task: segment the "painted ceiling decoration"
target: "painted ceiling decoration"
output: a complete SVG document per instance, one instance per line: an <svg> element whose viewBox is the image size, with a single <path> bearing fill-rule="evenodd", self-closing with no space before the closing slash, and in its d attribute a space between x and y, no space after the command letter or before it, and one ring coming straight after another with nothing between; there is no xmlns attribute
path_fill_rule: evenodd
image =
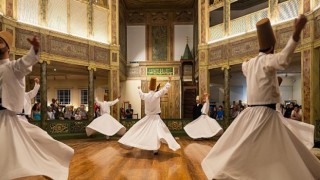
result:
<svg viewBox="0 0 320 180"><path fill-rule="evenodd" d="M176 9L193 8L195 4L198 1L194 0L124 0L124 2L126 6L127 9L138 9L142 10L151 9Z"/></svg>

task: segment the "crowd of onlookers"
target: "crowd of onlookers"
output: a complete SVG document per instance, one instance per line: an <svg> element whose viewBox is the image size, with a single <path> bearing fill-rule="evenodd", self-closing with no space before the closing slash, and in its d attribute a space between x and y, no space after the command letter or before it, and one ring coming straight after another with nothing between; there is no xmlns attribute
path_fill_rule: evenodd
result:
<svg viewBox="0 0 320 180"><path fill-rule="evenodd" d="M82 104L81 106L76 108L73 106L69 106L61 105L57 99L52 99L51 105L47 107L47 120L86 120L88 119L88 115L86 110L86 106ZM36 102L33 106L32 108L31 117L28 118L30 119L37 120L41 120L41 103ZM126 110L122 107L121 106L120 111L121 119L132 119L133 117L133 109L131 108L131 104L129 104L127 109ZM94 118L95 118L101 115L100 112L100 107L95 104L94 105Z"/></svg>
<svg viewBox="0 0 320 180"><path fill-rule="evenodd" d="M281 104L281 112L284 116L284 117L300 121L302 120L302 107L292 102L285 105ZM217 106L215 101L214 103L210 103L210 114L209 112L210 117L211 117L217 120L223 120L224 113L224 109L222 105ZM234 101L233 102L230 108L230 116L233 120L234 119L248 106L245 104L241 102L243 101L239 100L238 102Z"/></svg>
<svg viewBox="0 0 320 180"><path fill-rule="evenodd" d="M133 110L131 106L131 104L129 104L127 109L126 109L122 107L120 109L120 115L121 119L133 119Z"/></svg>
<svg viewBox="0 0 320 180"><path fill-rule="evenodd" d="M67 106L59 104L58 100L52 98L52 103L48 107L47 116L47 120L87 120L88 117L85 105L80 105L80 107L76 108L73 106ZM292 102L284 106L285 105L281 105L281 112L284 116L284 117L300 121L302 120L302 111L300 106ZM210 103L210 107L209 116L217 120L223 120L224 114L224 109L222 105L217 106L215 101L214 103ZM233 102L230 108L230 118L234 119L247 107L240 99L238 102L234 101ZM133 119L133 110L130 103L127 109L120 107L120 113L121 119ZM30 118L34 120L40 120L41 118L40 111L41 103L35 103L32 108L32 113ZM100 116L100 109L95 103L94 108L94 114L95 118Z"/></svg>
<svg viewBox="0 0 320 180"><path fill-rule="evenodd" d="M210 111L209 116L217 120L223 120L224 114L224 107L221 105L217 106L215 101L214 103L210 103ZM241 102L243 101L239 100L238 102L234 101L233 102L230 108L230 117L233 119L235 119L240 113L242 111L246 108L246 105ZM224 104L224 103L225 102L221 103Z"/></svg>
<svg viewBox="0 0 320 180"><path fill-rule="evenodd" d="M74 109L74 106L67 106L59 104L58 100L54 99L52 99L51 105L47 107L47 120L87 120L88 118L87 112L84 104L79 107ZM30 118L34 120L41 120L41 113L40 115L41 103L36 102L33 106L32 109L32 113ZM96 117L98 114L98 109L96 109L95 114Z"/></svg>

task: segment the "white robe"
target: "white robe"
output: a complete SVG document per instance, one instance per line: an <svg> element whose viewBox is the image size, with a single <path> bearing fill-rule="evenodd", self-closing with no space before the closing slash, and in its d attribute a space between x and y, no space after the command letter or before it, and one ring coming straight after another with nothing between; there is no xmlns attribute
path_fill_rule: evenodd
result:
<svg viewBox="0 0 320 180"><path fill-rule="evenodd" d="M176 150L180 149L180 145L176 141L167 127L158 114L161 113L160 102L160 97L166 94L170 87L170 83L167 83L164 88L157 92L151 91L148 93L143 93L139 88L139 94L141 99L145 101L145 108L146 116L140 120L129 129L128 131L118 142L127 146L134 147L146 150L157 150L160 148L161 142L167 143L169 148L175 151Z"/></svg>
<svg viewBox="0 0 320 180"><path fill-rule="evenodd" d="M24 100L24 114L25 114L30 116L31 114L32 106L31 102L32 100L37 94L39 90L40 86L39 84L35 83L35 85L33 89L33 90L30 91L25 93Z"/></svg>
<svg viewBox="0 0 320 180"><path fill-rule="evenodd" d="M2 105L7 110L0 110L0 143L1 141L0 152L1 156L0 163L0 179L14 179L29 176L43 175L55 179L64 180L68 178L69 164L74 152L73 149L66 145L55 140L40 128L24 121L19 120L16 113L21 113L22 109L23 109L25 88L24 83L24 76L30 73L31 68L38 60L34 53L33 47L27 55L15 61L4 60L0 60L0 82Z"/></svg>
<svg viewBox="0 0 320 180"><path fill-rule="evenodd" d="M86 128L87 137L88 136L89 136L96 133L97 132L99 132L105 135L110 136L111 136L117 133L117 134L122 135L126 132L126 128L110 115L110 106L112 106L118 102L119 102L119 99L117 99L113 101L108 101L110 102L105 101L101 102L96 99L96 103L100 108L102 115L92 121Z"/></svg>
<svg viewBox="0 0 320 180"><path fill-rule="evenodd" d="M263 106L256 107L248 107L237 117L220 138L202 162L202 167L208 179L232 179L261 180L289 180L320 179L320 162L286 125L281 114L270 108ZM276 72L277 70L285 68L290 62L289 57L293 52L297 44L291 38L284 49L280 53L274 54L266 54L260 53L258 57L254 58L247 62L243 63L242 68L247 81L248 105L266 104L274 104L279 102L280 97Z"/></svg>
<svg viewBox="0 0 320 180"><path fill-rule="evenodd" d="M197 118L197 119L187 124L184 128L185 131L188 135L189 136L194 139L201 138L208 138L212 137L216 135L219 135L223 133L223 130L215 119L211 118L207 115L209 110L209 100L207 96L206 101L201 110L202 114L202 115Z"/></svg>
<svg viewBox="0 0 320 180"><path fill-rule="evenodd" d="M312 149L314 145L314 125L294 120L287 118L285 118L281 112L281 109L279 103L277 103L276 111L277 110L280 114L282 118L283 116L283 122L296 136L308 149Z"/></svg>

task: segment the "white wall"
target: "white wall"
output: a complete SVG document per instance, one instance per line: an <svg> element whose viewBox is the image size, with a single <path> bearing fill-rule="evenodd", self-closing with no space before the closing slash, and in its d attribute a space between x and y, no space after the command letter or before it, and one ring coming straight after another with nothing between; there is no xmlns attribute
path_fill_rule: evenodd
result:
<svg viewBox="0 0 320 180"><path fill-rule="evenodd" d="M127 26L127 60L128 62L133 61L145 61L146 59L146 43L145 26Z"/></svg>
<svg viewBox="0 0 320 180"><path fill-rule="evenodd" d="M297 100L297 102L300 106L302 102L301 99L302 94L301 91L301 76L297 76L293 84L293 100Z"/></svg>
<svg viewBox="0 0 320 180"><path fill-rule="evenodd" d="M284 103L285 100L293 100L293 95L292 91L293 93L292 88L293 90L292 86L281 86L279 87L281 98L281 103Z"/></svg>
<svg viewBox="0 0 320 180"><path fill-rule="evenodd" d="M175 61L179 61L181 58L181 56L183 56L186 45L186 40L188 36L188 43L191 53L194 53L192 52L193 48L193 25L175 25L174 28L174 59Z"/></svg>
<svg viewBox="0 0 320 180"><path fill-rule="evenodd" d="M140 80L128 80L120 83L121 95L121 97L120 102L122 107L123 103L123 102L128 101L132 106L133 111L134 109L134 114L138 113L138 117L140 120L141 116L141 100L139 96L137 87L142 85Z"/></svg>

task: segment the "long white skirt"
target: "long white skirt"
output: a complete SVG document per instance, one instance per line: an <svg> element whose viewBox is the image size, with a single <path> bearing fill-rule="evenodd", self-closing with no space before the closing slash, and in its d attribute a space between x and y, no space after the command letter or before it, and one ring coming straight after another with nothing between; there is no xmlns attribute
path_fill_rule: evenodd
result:
<svg viewBox="0 0 320 180"><path fill-rule="evenodd" d="M195 120L187 124L184 128L185 131L188 135L189 136L194 139L201 138L208 138L212 137L216 135L221 135L223 132L223 130L215 119L210 118L208 115L202 115Z"/></svg>
<svg viewBox="0 0 320 180"><path fill-rule="evenodd" d="M292 131L296 136L308 149L312 149L314 145L314 125L309 124L302 122L286 118L282 116L282 121L286 127Z"/></svg>
<svg viewBox="0 0 320 180"><path fill-rule="evenodd" d="M202 167L208 179L227 179L266 180L285 180L320 179L320 162L296 136L284 123L280 113L266 107L251 107L244 110L234 121L224 133L217 142L206 157L202 162Z"/></svg>
<svg viewBox="0 0 320 180"><path fill-rule="evenodd" d="M117 134L122 135L126 132L126 128L109 114L106 113L101 116L93 120L86 128L87 137L88 136L89 136L96 133L97 132L99 132L105 135L110 136Z"/></svg>
<svg viewBox="0 0 320 180"><path fill-rule="evenodd" d="M0 179L12 179L29 176L43 175L53 179L64 180L68 179L69 168L69 164L74 153L74 150L68 146L60 142L55 140L44 131L42 129L27 122L19 120L17 115L13 112L6 110L2 110L0 113L0 140L1 144L0 149Z"/></svg>
<svg viewBox="0 0 320 180"><path fill-rule="evenodd" d="M165 124L162 120L159 115L147 115L131 127L128 131L118 142L127 146L134 147L146 150L157 150L160 148L161 142L166 143L167 143L169 148L175 151L179 149L180 149L180 145L178 144Z"/></svg>

